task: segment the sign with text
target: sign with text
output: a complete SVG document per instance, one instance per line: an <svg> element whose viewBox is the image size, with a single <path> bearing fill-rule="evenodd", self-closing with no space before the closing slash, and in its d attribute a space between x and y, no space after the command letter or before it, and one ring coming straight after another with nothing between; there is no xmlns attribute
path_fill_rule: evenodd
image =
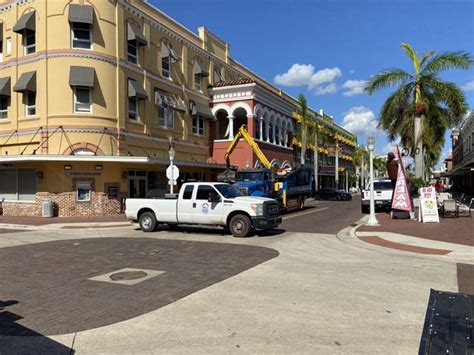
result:
<svg viewBox="0 0 474 355"><path fill-rule="evenodd" d="M424 187L419 189L420 199L420 211L421 221L424 223L430 222L439 223L439 218L437 205L436 192L435 188L430 186L431 187Z"/></svg>
<svg viewBox="0 0 474 355"><path fill-rule="evenodd" d="M411 213L412 208L407 184L404 169L399 167L398 171L396 183L395 188L393 194L392 205L392 209L406 211Z"/></svg>

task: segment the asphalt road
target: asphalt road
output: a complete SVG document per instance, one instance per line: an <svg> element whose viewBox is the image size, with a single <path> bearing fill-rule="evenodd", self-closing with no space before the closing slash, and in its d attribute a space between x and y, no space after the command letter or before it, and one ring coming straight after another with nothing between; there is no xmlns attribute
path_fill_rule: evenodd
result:
<svg viewBox="0 0 474 355"><path fill-rule="evenodd" d="M342 229L357 221L363 217L360 208L360 195L354 195L352 201L335 201L313 200L308 200L303 211L294 212L285 214L283 218L283 222L279 228L291 232L324 233L327 234L335 234Z"/></svg>

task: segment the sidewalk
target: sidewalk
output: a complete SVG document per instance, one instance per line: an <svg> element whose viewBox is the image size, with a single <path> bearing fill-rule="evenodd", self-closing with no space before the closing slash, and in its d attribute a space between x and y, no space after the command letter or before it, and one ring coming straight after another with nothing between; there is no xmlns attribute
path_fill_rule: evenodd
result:
<svg viewBox="0 0 474 355"><path fill-rule="evenodd" d="M131 223L126 218L124 214L119 215L97 216L65 217L54 217L50 218L36 217L32 217L0 216L0 228L50 229L99 228L106 228L131 226Z"/></svg>

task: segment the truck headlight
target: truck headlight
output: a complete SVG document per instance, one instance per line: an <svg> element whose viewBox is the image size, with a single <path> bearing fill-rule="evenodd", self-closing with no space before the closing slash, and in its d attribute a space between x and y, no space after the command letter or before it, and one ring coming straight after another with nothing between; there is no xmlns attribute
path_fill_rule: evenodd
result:
<svg viewBox="0 0 474 355"><path fill-rule="evenodd" d="M263 204L252 204L251 206L252 210L256 213L257 216L262 216L264 211L263 210Z"/></svg>

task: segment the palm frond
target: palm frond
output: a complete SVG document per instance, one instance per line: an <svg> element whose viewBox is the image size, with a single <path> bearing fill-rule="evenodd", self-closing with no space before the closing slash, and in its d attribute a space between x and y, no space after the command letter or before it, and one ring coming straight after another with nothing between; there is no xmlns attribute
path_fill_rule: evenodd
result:
<svg viewBox="0 0 474 355"><path fill-rule="evenodd" d="M464 93L456 84L440 80L436 76L431 75L423 77L422 86L422 96L429 99L434 105L444 104L448 110L449 116L452 121L452 125L456 124L468 110L468 107Z"/></svg>
<svg viewBox="0 0 474 355"><path fill-rule="evenodd" d="M414 80L414 77L405 71L400 69L393 69L387 70L377 74L366 84L365 91L370 94L372 94L377 91L391 86L403 84L403 85L409 82Z"/></svg>
<svg viewBox="0 0 474 355"><path fill-rule="evenodd" d="M441 71L452 69L459 69L466 70L470 68L474 63L472 56L468 53L461 51L449 52L445 52L437 55L432 58L421 71L421 75L435 74Z"/></svg>
<svg viewBox="0 0 474 355"><path fill-rule="evenodd" d="M402 43L401 46L405 51L406 54L408 55L412 62L415 70L415 77L417 77L420 70L420 59L417 52L407 43Z"/></svg>

